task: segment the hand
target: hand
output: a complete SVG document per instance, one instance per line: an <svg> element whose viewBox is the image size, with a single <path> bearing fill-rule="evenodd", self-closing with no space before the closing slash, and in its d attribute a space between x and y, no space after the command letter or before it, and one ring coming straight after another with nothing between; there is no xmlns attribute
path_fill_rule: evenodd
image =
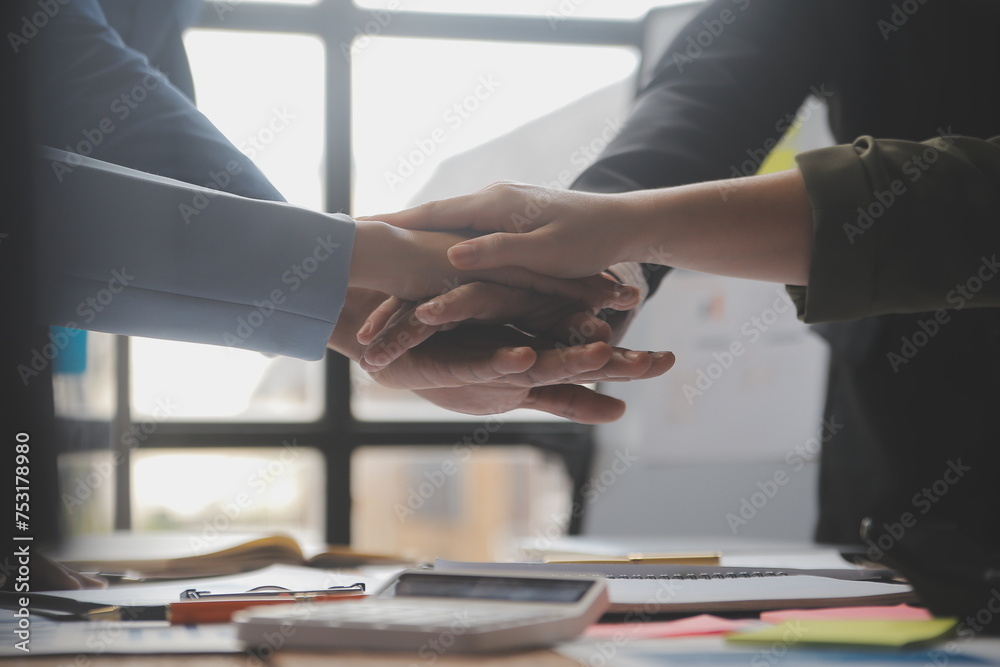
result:
<svg viewBox="0 0 1000 667"><path fill-rule="evenodd" d="M622 285L597 275L580 276L578 280L561 280L516 267L489 269L458 269L449 262L447 251L453 245L467 239L467 235L439 232L408 231L377 222L361 220L357 224L354 251L351 264L350 286L377 290L404 299L421 299L438 295L462 284L480 280L495 282L515 287L530 289L575 300L595 308L612 307L623 310L633 307L639 302L638 289Z"/></svg>
<svg viewBox="0 0 1000 667"><path fill-rule="evenodd" d="M40 591L47 590L59 590L102 589L107 587L107 581L101 577L88 575L74 571L61 563L40 554L34 554L32 562L32 589ZM5 586L13 584L13 578L1 585Z"/></svg>
<svg viewBox="0 0 1000 667"><path fill-rule="evenodd" d="M598 343L562 349L534 349L542 343L507 326L477 326L441 333L370 375L380 384L392 388L413 390L439 406L469 414L491 414L523 407L547 412L585 423L601 423L618 419L625 407L620 401L574 384L603 381L625 381L660 376L674 364L673 353L657 353L633 352ZM331 348L356 360L361 359L366 350L354 335L366 317L386 299L385 294L352 288L330 341Z"/></svg>
<svg viewBox="0 0 1000 667"><path fill-rule="evenodd" d="M621 261L630 261L641 252L634 247L642 244L631 224L637 217L626 209L627 201L619 196L568 191L500 181L472 194L428 203L397 213L377 216L379 220L406 229L442 230L470 229L481 232L500 232L458 242L447 252L453 266L466 270L494 269L500 267L520 267L549 276L576 278L596 274Z"/></svg>
<svg viewBox="0 0 1000 667"><path fill-rule="evenodd" d="M624 402L578 385L583 383L645 379L662 375L674 364L674 355L669 352L649 353L613 348L603 342L558 349L534 349L539 340L505 326L463 326L451 331L439 333L386 366L371 373L374 380L387 387L412 390L435 404L457 412L476 415L497 414L520 408L535 409L583 423L606 423L620 418L625 410Z"/></svg>
<svg viewBox="0 0 1000 667"><path fill-rule="evenodd" d="M472 271L516 266L550 276L568 278L591 275L623 261L657 263L711 274L807 286L814 238L813 213L803 177L798 168L781 172L739 179L739 188L726 181L616 194L583 193L501 182L469 195L431 203L381 218L404 229L469 229L484 232L501 232L462 241L448 251L454 267Z"/></svg>
<svg viewBox="0 0 1000 667"><path fill-rule="evenodd" d="M565 345L578 345L590 342L609 342L613 333L609 325L578 304L550 296L489 283L470 283L421 304L390 298L373 311L358 333L358 341L368 347L359 363L365 371L373 371L392 362L407 350L418 345L438 331L451 329L461 322L474 322L490 324L510 324L529 334Z"/></svg>

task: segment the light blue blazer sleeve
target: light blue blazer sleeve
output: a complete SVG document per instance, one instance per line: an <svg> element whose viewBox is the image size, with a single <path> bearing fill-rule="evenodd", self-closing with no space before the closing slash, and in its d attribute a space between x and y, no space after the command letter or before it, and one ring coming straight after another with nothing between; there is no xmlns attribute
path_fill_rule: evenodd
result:
<svg viewBox="0 0 1000 667"><path fill-rule="evenodd" d="M244 198L44 147L34 156L37 244L41 312L48 323L67 327L229 346L312 360L321 358L346 296L355 225L347 215L319 213L283 203Z"/></svg>

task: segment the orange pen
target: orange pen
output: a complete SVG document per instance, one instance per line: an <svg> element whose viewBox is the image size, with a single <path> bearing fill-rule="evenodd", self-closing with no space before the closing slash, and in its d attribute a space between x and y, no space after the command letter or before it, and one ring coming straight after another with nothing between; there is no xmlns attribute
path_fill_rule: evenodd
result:
<svg viewBox="0 0 1000 667"><path fill-rule="evenodd" d="M98 606L83 613L83 617L89 620L112 620L116 621L133 620L165 620L173 624L225 623L230 621L233 613L252 606L309 602L326 602L366 598L364 584L358 584L306 591L296 591L268 586L245 593L215 594L190 589L183 592L181 601L164 605L144 606L124 606L120 605Z"/></svg>
<svg viewBox="0 0 1000 667"><path fill-rule="evenodd" d="M306 602L320 602L363 599L366 594L350 591L341 593L303 595L293 594L255 598L246 597L223 599L229 596L219 596L206 599L185 600L169 604L166 616L171 624L180 625L210 623L225 623L230 621L234 612L254 606Z"/></svg>

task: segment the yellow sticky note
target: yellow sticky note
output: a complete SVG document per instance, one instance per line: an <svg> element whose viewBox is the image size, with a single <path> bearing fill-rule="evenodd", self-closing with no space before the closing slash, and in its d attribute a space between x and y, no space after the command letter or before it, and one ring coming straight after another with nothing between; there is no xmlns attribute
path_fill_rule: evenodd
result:
<svg viewBox="0 0 1000 667"><path fill-rule="evenodd" d="M727 641L739 643L784 643L787 647L823 645L899 648L933 641L947 636L957 623L957 618L940 618L931 620L896 621L861 620L793 620L761 630L729 635Z"/></svg>

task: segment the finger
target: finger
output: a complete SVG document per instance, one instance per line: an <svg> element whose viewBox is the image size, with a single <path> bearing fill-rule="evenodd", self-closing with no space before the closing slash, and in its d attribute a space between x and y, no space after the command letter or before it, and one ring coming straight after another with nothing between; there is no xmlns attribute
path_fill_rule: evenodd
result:
<svg viewBox="0 0 1000 667"><path fill-rule="evenodd" d="M516 317L523 309L524 299L527 295L524 291L492 283L475 282L461 285L416 307L415 314L423 323L436 325L474 320L484 322L507 321Z"/></svg>
<svg viewBox="0 0 1000 667"><path fill-rule="evenodd" d="M537 358L534 364L524 372L504 378L505 382L516 386L533 387L577 382L576 378L590 374L606 366L613 356L613 350L608 344L599 342L578 346L564 346L554 349L536 350Z"/></svg>
<svg viewBox="0 0 1000 667"><path fill-rule="evenodd" d="M619 310L628 310L638 305L641 296L638 288L622 284L601 275L596 275L573 279L556 278L517 267L507 267L490 271L478 272L480 278L485 281L498 283L521 289L526 289L574 301L595 309L612 308Z"/></svg>
<svg viewBox="0 0 1000 667"><path fill-rule="evenodd" d="M599 382L626 382L637 380L650 379L664 374L674 365L675 359L672 352L641 352L616 348L609 362L600 368L593 371L584 372L574 376L565 378L565 382L571 382L581 384Z"/></svg>
<svg viewBox="0 0 1000 667"><path fill-rule="evenodd" d="M561 384L585 384L597 382L625 382L656 377L665 373L673 366L675 359L672 352L641 352L618 348L607 348L603 343L585 346L562 347L554 349L536 350L538 359L528 372L506 377L503 381L514 386L528 387ZM598 345L608 349L601 351Z"/></svg>
<svg viewBox="0 0 1000 667"><path fill-rule="evenodd" d="M366 371L371 371L389 364L411 349L422 343L440 330L440 326L427 325L416 318L414 314L415 304L393 314L387 325L375 336L359 361L359 365Z"/></svg>
<svg viewBox="0 0 1000 667"><path fill-rule="evenodd" d="M416 230L444 230L472 228L477 225L486 225L484 229L493 230L490 220L496 208L490 204L492 199L488 189L477 192L443 200L428 202L409 209L393 213L374 216L365 216L356 219L382 221L397 227ZM496 218L501 226L504 221L504 215Z"/></svg>
<svg viewBox="0 0 1000 667"><path fill-rule="evenodd" d="M545 412L572 420L579 423L592 424L608 423L617 420L624 414L627 405L621 400L595 392L587 388L571 384L532 388L521 406Z"/></svg>
<svg viewBox="0 0 1000 667"><path fill-rule="evenodd" d="M364 345L369 345L377 334L383 330L388 324L392 316L404 309L408 303L396 297L389 297L370 313L356 335L358 342Z"/></svg>
<svg viewBox="0 0 1000 667"><path fill-rule="evenodd" d="M673 352L666 351L652 352L648 354L653 358L653 362L646 372L636 379L649 379L655 377L661 376L672 368L676 362L676 358Z"/></svg>
<svg viewBox="0 0 1000 667"><path fill-rule="evenodd" d="M520 374L532 366L536 359L535 351L526 346L514 347L472 349L441 346L427 346L417 349L381 369L372 372L372 376L383 385L395 388L415 390L457 387L491 382L510 375Z"/></svg>
<svg viewBox="0 0 1000 667"><path fill-rule="evenodd" d="M593 342L610 342L613 335L612 328L608 323L589 312L577 311L560 318L550 327L543 334L554 340L567 345L576 345Z"/></svg>
<svg viewBox="0 0 1000 667"><path fill-rule="evenodd" d="M487 323L511 323L532 335L541 336L569 345L611 340L613 333L611 327L604 321L571 302L535 292L489 283L478 282L463 285L419 305L415 311L416 317L425 324L445 325L472 320Z"/></svg>
<svg viewBox="0 0 1000 667"><path fill-rule="evenodd" d="M517 266L539 271L545 271L546 267L552 265L552 258L548 250L539 247L539 240L535 233L529 232L522 234L500 233L489 234L457 243L448 250L448 258L454 267L467 270L478 269L492 269L510 266Z"/></svg>

